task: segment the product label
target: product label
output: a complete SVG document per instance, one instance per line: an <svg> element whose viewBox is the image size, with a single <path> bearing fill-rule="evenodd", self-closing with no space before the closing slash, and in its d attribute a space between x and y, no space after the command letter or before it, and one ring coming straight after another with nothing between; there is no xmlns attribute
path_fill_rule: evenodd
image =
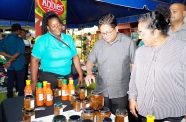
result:
<svg viewBox="0 0 186 122"><path fill-rule="evenodd" d="M67 90L62 90L62 96L67 96L68 95Z"/></svg>
<svg viewBox="0 0 186 122"><path fill-rule="evenodd" d="M72 95L75 94L75 90L71 90L71 93Z"/></svg>
<svg viewBox="0 0 186 122"><path fill-rule="evenodd" d="M34 100L31 100L30 103L30 108L34 108L35 104Z"/></svg>
<svg viewBox="0 0 186 122"><path fill-rule="evenodd" d="M35 114L31 116L31 120L32 122L35 118Z"/></svg>
<svg viewBox="0 0 186 122"><path fill-rule="evenodd" d="M59 114L62 115L63 111L63 107L62 109L61 107L60 112Z"/></svg>
<svg viewBox="0 0 186 122"><path fill-rule="evenodd" d="M129 122L128 117L129 116L125 116L124 121L125 122Z"/></svg>
<svg viewBox="0 0 186 122"><path fill-rule="evenodd" d="M52 101L53 99L51 94L47 94L47 101Z"/></svg>
<svg viewBox="0 0 186 122"><path fill-rule="evenodd" d="M39 101L41 101L45 98L43 98L43 94L39 94Z"/></svg>
<svg viewBox="0 0 186 122"><path fill-rule="evenodd" d="M61 96L61 90L58 90L58 96Z"/></svg>

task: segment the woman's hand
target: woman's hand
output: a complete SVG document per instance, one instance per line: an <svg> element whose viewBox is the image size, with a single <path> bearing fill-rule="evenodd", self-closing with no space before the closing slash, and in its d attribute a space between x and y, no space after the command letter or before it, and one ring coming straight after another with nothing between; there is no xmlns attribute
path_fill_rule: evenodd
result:
<svg viewBox="0 0 186 122"><path fill-rule="evenodd" d="M137 101L136 101L132 99L130 99L129 102L129 108L131 113L136 117L138 117L138 113L137 115L138 111L138 108Z"/></svg>
<svg viewBox="0 0 186 122"><path fill-rule="evenodd" d="M82 85L84 79L83 76L79 76L78 79L78 84L81 85Z"/></svg>

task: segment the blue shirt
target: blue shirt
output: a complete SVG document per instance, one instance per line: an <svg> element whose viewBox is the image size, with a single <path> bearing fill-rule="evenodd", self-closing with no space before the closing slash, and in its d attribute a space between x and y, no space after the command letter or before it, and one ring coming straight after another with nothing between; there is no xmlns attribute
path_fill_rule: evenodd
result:
<svg viewBox="0 0 186 122"><path fill-rule="evenodd" d="M25 46L23 40L15 34L11 34L9 35L5 38L2 41L0 47L0 52L4 52L12 56L17 53L20 53L20 55L12 62L10 67L8 67L8 70L17 70L15 71L23 69L25 64L25 58L24 54L25 50ZM7 61L11 58L5 57Z"/></svg>
<svg viewBox="0 0 186 122"><path fill-rule="evenodd" d="M59 41L49 33L46 33L38 38L33 48L32 52L32 56L36 57L36 58L40 59L41 64L40 67L41 70L54 73L61 75L66 75L70 73L71 71L72 58L76 55L77 55L77 51L73 40L71 36L61 33L61 40L63 40L70 48L65 45L61 42Z"/></svg>

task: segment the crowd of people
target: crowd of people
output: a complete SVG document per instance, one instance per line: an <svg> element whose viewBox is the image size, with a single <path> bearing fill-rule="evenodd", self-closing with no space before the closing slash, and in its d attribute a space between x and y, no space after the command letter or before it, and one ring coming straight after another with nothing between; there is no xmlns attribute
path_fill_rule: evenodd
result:
<svg viewBox="0 0 186 122"><path fill-rule="evenodd" d="M118 28L115 16L111 14L107 14L100 18L98 23L98 27L101 34L102 38L96 42L88 57L86 64L87 76L84 78L76 48L74 41L71 36L62 33L62 24L60 19L55 12L48 12L44 14L42 24L42 34L36 41L33 47L31 55L31 59L25 60L25 45L23 40L25 37L24 31L19 24L12 25L12 34L9 35L0 42L0 54L6 57L7 63L3 66L7 68L8 81L7 86L7 97L13 97L13 90L14 82L16 81L18 93L19 96L24 95L24 88L26 76L25 71L28 66L29 62L31 62L31 78L33 91L35 90L37 82L46 80L51 83L53 88L57 88L57 78L60 77L68 78L71 74L72 65L74 65L79 77L78 78L78 83L82 84L84 80L87 85L89 85L93 82L97 83L95 92L101 93L104 97L104 106L109 108L114 115L117 109L128 109L129 113L129 120L133 122L146 122L146 115L155 115L155 122L162 122L166 121L175 122L180 122L186 114L186 42L186 23L185 19L186 13L186 8L184 4L178 3L172 3L166 13L166 14L159 10L152 11L141 16L138 22L138 33L144 43L137 48L136 43L124 34L118 32ZM95 64L98 69L98 74L95 76L92 71Z"/></svg>

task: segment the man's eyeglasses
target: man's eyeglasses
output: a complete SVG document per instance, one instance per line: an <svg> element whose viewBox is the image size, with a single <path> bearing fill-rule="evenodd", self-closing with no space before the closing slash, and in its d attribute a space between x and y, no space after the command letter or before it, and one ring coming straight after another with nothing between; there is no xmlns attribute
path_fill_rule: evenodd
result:
<svg viewBox="0 0 186 122"><path fill-rule="evenodd" d="M103 33L101 31L101 35L104 36L108 36L112 35L112 32L116 29L114 29L111 31Z"/></svg>

